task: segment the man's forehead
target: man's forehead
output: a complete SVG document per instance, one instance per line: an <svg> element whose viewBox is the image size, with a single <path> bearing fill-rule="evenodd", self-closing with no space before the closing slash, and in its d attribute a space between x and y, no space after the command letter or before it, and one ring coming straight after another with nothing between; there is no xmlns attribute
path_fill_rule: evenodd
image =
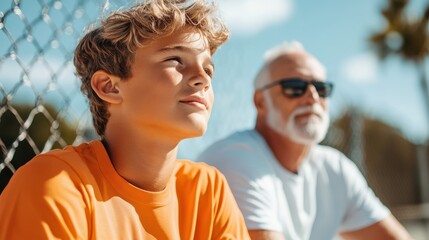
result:
<svg viewBox="0 0 429 240"><path fill-rule="evenodd" d="M304 77L313 78L318 80L322 80L326 79L326 71L322 64L315 58L307 53L303 52L304 53L296 53L280 56L271 62L270 67L270 71L273 78L292 77Z"/></svg>

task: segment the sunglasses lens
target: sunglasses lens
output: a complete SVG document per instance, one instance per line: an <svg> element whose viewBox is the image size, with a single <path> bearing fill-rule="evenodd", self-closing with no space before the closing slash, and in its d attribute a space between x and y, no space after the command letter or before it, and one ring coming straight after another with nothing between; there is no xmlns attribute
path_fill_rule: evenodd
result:
<svg viewBox="0 0 429 240"><path fill-rule="evenodd" d="M313 82L314 85L320 97L325 98L330 96L332 92L333 85L331 83L323 82Z"/></svg>
<svg viewBox="0 0 429 240"><path fill-rule="evenodd" d="M283 88L283 92L286 96L291 97L299 97L305 94L305 88L299 87L286 87L288 88Z"/></svg>
<svg viewBox="0 0 429 240"><path fill-rule="evenodd" d="M307 87L307 83L306 81L298 80L287 80L282 82L281 82L283 93L285 96L290 97L299 97L305 94Z"/></svg>
<svg viewBox="0 0 429 240"><path fill-rule="evenodd" d="M333 84L328 82L315 81L309 82L304 80L298 79L293 79L291 80L285 80L280 82L282 87L283 93L285 96L293 98L298 97L300 97L304 95L307 89L308 84L313 84L317 91L319 96L323 98L329 97L331 95L333 87Z"/></svg>

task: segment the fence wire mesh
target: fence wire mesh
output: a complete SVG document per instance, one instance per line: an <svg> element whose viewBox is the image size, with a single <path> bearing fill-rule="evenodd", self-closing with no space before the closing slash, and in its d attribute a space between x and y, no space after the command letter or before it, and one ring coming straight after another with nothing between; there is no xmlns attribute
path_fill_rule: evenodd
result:
<svg viewBox="0 0 429 240"><path fill-rule="evenodd" d="M37 154L70 144L78 144L95 136L92 129L91 120L86 101L80 91L80 80L74 76L74 68L72 60L74 47L88 25L97 21L100 15L106 14L107 8L114 9L127 5L127 1L79 0L68 1L52 0L5 0L0 2L0 114L0 152L0 190L4 188L12 174L23 164Z"/></svg>

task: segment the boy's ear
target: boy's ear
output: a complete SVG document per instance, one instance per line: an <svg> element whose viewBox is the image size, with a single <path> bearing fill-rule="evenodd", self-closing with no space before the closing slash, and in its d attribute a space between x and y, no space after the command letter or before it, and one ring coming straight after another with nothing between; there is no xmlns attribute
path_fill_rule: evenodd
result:
<svg viewBox="0 0 429 240"><path fill-rule="evenodd" d="M120 78L114 75L108 73L102 70L97 70L93 75L90 80L91 82L91 86L92 88L100 98L108 103L113 104L117 104L121 102L122 102L122 98L120 90L118 86L118 84L120 80Z"/></svg>

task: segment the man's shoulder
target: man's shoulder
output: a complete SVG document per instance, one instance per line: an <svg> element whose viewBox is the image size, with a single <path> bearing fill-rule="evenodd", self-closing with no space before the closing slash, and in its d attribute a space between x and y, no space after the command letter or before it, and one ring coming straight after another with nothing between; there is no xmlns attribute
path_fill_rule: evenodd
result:
<svg viewBox="0 0 429 240"><path fill-rule="evenodd" d="M212 145L201 154L197 159L198 162L204 162L219 169L228 179L233 175L239 174L243 177L249 177L272 171L271 163L272 159L272 154L261 136L254 130L247 130L234 133L224 139L217 142Z"/></svg>
<svg viewBox="0 0 429 240"><path fill-rule="evenodd" d="M311 167L318 169L317 171L322 171L327 173L329 177L333 178L336 177L346 178L359 173L359 171L355 163L340 151L334 148L327 146L318 145L313 148L311 154L309 163L313 166Z"/></svg>
<svg viewBox="0 0 429 240"><path fill-rule="evenodd" d="M349 165L354 163L340 151L332 147L323 145L317 145L312 148L310 156L310 162L314 167L316 166L325 170L329 170L340 173L344 170L344 165Z"/></svg>
<svg viewBox="0 0 429 240"><path fill-rule="evenodd" d="M249 129L249 130L236 131L225 137L213 143L208 149L220 148L231 145L238 144L250 145L254 141L255 135L255 130L253 130Z"/></svg>
<svg viewBox="0 0 429 240"><path fill-rule="evenodd" d="M207 162L210 164L217 161L229 161L229 159L240 159L242 155L252 155L256 153L260 154L261 153L260 149L263 145L263 141L260 137L255 130L245 130L236 132L214 143L207 148L198 156L197 161L200 162Z"/></svg>
<svg viewBox="0 0 429 240"><path fill-rule="evenodd" d="M322 145L318 144L320 145L315 145L313 148L313 150L315 150L320 154L341 154L341 152L337 149L333 147L326 145Z"/></svg>
<svg viewBox="0 0 429 240"><path fill-rule="evenodd" d="M316 161L326 161L331 162L349 160L344 154L339 150L330 146L324 145L317 145L313 147L312 147L310 156L311 158L315 158L319 159Z"/></svg>

